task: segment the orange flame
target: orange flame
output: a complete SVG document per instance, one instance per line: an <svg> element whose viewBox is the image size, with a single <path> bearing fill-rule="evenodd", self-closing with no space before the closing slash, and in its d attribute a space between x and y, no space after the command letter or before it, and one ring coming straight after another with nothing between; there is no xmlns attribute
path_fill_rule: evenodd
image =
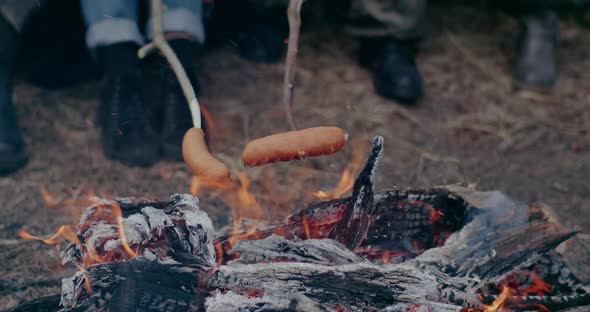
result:
<svg viewBox="0 0 590 312"><path fill-rule="evenodd" d="M508 298L509 298L513 295L512 291L509 287L503 286L502 285L502 290L500 294L494 301L491 305L483 305L484 311L488 312L501 311L501 310L504 306Z"/></svg>
<svg viewBox="0 0 590 312"><path fill-rule="evenodd" d="M79 246L82 245L74 229L74 226L68 225L63 225L58 229L54 235L49 238L44 238L32 235L22 229L18 230L18 234L21 238L31 240L36 240L41 241L49 245L57 245L60 241L64 240L72 242Z"/></svg>
<svg viewBox="0 0 590 312"><path fill-rule="evenodd" d="M251 239L256 237L258 233L258 228L254 226L247 232L243 233L239 233L233 234L229 240L229 243L232 248L238 240L243 239Z"/></svg>
<svg viewBox="0 0 590 312"><path fill-rule="evenodd" d="M119 205L117 204L113 206L112 212L117 221L119 232L121 243L125 251L131 259L137 257L137 252L132 250L127 241L124 229L122 214L122 212Z"/></svg>
<svg viewBox="0 0 590 312"><path fill-rule="evenodd" d="M18 235L23 239L36 240L41 241L49 245L55 245L58 250L60 242L69 241L84 249L85 257L80 265L81 268L84 269L93 264L100 263L107 261L113 261L114 255L110 253L102 254L97 250L96 246L92 246L92 241L88 241L83 246L77 234L77 226L69 225L63 225L58 229L54 235L48 238L44 238L37 236L31 234L22 229L18 231ZM94 216L94 219L104 218L109 222L117 222L122 249L127 253L128 258L135 258L140 250L132 250L126 238L123 223L122 212L119 205L115 204L109 204L106 208L110 208L110 216L106 216L102 208L98 210ZM100 204L101 200L95 197L95 198L88 199Z"/></svg>
<svg viewBox="0 0 590 312"><path fill-rule="evenodd" d="M203 123L205 124L207 133L205 133L208 138L208 141L214 143L218 141L219 135L219 128L212 115L209 111L209 110L204 107L204 105L201 105L200 107L203 118Z"/></svg>
<svg viewBox="0 0 590 312"><path fill-rule="evenodd" d="M526 295L532 294L540 296L544 294L551 293L552 289L551 285L544 281L538 274L533 271L533 272L529 273L532 280L531 285L529 285L527 289L524 292L525 296Z"/></svg>
<svg viewBox="0 0 590 312"><path fill-rule="evenodd" d="M234 212L234 229L237 229L241 226L242 218L246 217L258 220L262 219L264 216L264 212L262 208L258 202L255 196L249 191L250 183L248 178L245 172L238 173L238 178L240 183L240 187L238 193L239 212L234 209L233 214Z"/></svg>
<svg viewBox="0 0 590 312"><path fill-rule="evenodd" d="M358 173L362 164L363 157L362 154L364 144L360 143L358 144L351 144L353 147L353 153L351 162L347 165L343 171L340 179L338 183L332 190L326 191L321 190L313 193L314 196L323 201L342 197L345 194L353 188L355 180L355 177Z"/></svg>
<svg viewBox="0 0 590 312"><path fill-rule="evenodd" d="M41 194L43 201L45 207L51 208L57 206L60 202L61 201L54 196L54 195L49 192L45 186L40 186L39 190Z"/></svg>
<svg viewBox="0 0 590 312"><path fill-rule="evenodd" d="M522 296L526 296L533 294L540 296L550 293L552 291L552 287L533 271L528 272L531 283L524 288L520 287L515 289L505 285L501 285L502 290L499 296L494 300L492 304L482 306L485 312L503 311L521 307L533 305L538 311L549 311L546 307L540 304L529 304L519 301L518 298Z"/></svg>
<svg viewBox="0 0 590 312"><path fill-rule="evenodd" d="M310 229L308 221L306 217L305 218L304 216L302 221L306 237L306 239L310 239L312 238Z"/></svg>
<svg viewBox="0 0 590 312"><path fill-rule="evenodd" d="M217 263L217 267L219 267L223 264L223 260L224 252L221 242L219 242L215 244L216 257Z"/></svg>
<svg viewBox="0 0 590 312"><path fill-rule="evenodd" d="M383 265L384 264L389 264L391 260L391 252L389 250L385 250L382 256Z"/></svg>
<svg viewBox="0 0 590 312"><path fill-rule="evenodd" d="M197 196L201 192L203 188L213 188L222 190L226 190L230 189L232 185L228 183L221 181L209 178L205 176L193 176L191 183L190 191L193 195Z"/></svg>

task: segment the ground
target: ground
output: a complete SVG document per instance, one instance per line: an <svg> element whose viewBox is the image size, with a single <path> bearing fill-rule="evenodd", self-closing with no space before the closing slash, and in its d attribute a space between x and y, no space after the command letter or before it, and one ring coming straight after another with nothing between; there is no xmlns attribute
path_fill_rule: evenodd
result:
<svg viewBox="0 0 590 312"><path fill-rule="evenodd" d="M351 139L344 151L336 155L253 169L240 168L238 158L245 143L254 138L287 130L281 100L282 65L251 64L240 59L230 43L208 51L202 60L201 77L204 92L201 99L214 118L212 150L234 168L246 172L252 183L251 189L269 216L284 215L286 209L295 209L313 201L312 190L333 188L352 155L353 145L368 151L366 141L377 134L385 137L385 153L378 175L377 190L419 188L461 183L483 190L498 189L523 202L540 201L553 206L567 225L587 232L590 228L589 202L590 182L590 62L590 31L571 18L562 18L559 62L560 78L555 90L549 94L516 89L511 82L511 64L517 25L511 17L502 13L458 6L432 9L431 32L421 48L418 64L425 78L427 95L414 107L404 107L375 95L369 72L357 65L355 40L333 29L307 30L302 39L296 80L295 117L300 127L332 125L346 129ZM85 204L84 198L90 193L105 197L145 196L164 199L177 192L190 192L191 175L182 163L163 161L150 168L131 168L106 159L102 154L95 116L101 82L92 82L56 91L40 89L21 81L16 85L16 104L30 152L28 167L15 174L0 178L0 263L0 308L6 308L28 299L58 292L61 278L72 274L72 268L63 269L54 249L39 242L21 240L16 233L21 228L38 235L51 235L60 225L75 223ZM211 193L201 195L202 207L217 221L229 212Z"/></svg>

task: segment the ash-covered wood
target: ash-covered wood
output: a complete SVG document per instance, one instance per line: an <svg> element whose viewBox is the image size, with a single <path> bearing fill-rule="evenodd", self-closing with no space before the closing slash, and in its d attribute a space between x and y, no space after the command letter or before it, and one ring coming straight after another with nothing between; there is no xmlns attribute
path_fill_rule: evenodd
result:
<svg viewBox="0 0 590 312"><path fill-rule="evenodd" d="M238 241L232 250L232 254L238 254L239 258L232 263L236 263L249 264L271 262L292 262L311 263L325 265L336 265L365 262L366 260L359 256L336 241L329 239L313 239L300 241L296 242L282 237L273 235L267 238L259 240L248 240Z"/></svg>
<svg viewBox="0 0 590 312"><path fill-rule="evenodd" d="M83 311L90 308L107 311L129 311L136 307L141 310L176 311L186 311L193 303L202 280L214 267L216 262L213 243L214 235L212 224L206 213L200 210L198 200L191 195L173 195L168 203L150 203L142 201L135 204L129 199L114 201L104 201L90 207L82 217L78 233L82 244L71 244L62 254L65 262L74 263L82 268L74 277L63 279L61 304L65 311ZM96 257L109 260L86 267L89 262L95 261ZM123 244L119 223L123 225L127 249ZM132 259L134 255L127 254L131 248L139 257Z"/></svg>
<svg viewBox="0 0 590 312"><path fill-rule="evenodd" d="M223 306L222 302L229 299L244 304L239 307L246 310L262 306L275 309L287 309L295 302L305 302L314 306L342 307L349 311L405 306L416 304L440 311L442 303L447 311L457 311L464 307L478 307L481 303L477 290L488 283L494 283L510 271L507 267L518 268L534 260L540 253L555 246L573 234L568 232L536 237L543 226L537 225L533 229L526 227L504 228L493 236L492 242L499 244L486 246L469 239L480 232L476 227L466 227L449 238L452 248L442 247L431 249L416 259L399 264L377 265L366 261L339 265L311 264L304 261L290 262L254 263L250 260L257 257L249 253L244 261L240 258L218 269L211 280L211 287L221 291L207 301L207 306L214 308ZM266 248L271 250L280 249L282 259L294 259L300 257L295 248L281 248L282 240L272 239L265 242L280 245ZM518 236L535 238L532 244L523 249L503 243ZM527 302L548 303L552 298L531 296L526 298ZM471 251L479 248L489 254L482 258L479 253ZM316 248L320 249L324 245L316 243ZM555 306L559 306L559 302L551 302ZM467 273L465 267L472 268ZM236 301L236 296L244 297ZM455 252L457 257L450 257ZM314 240L311 244L322 240Z"/></svg>
<svg viewBox="0 0 590 312"><path fill-rule="evenodd" d="M77 235L80 240L81 244L71 244L62 253L64 263L71 263L82 266L96 262L106 262L129 259L129 252L144 254L149 258L158 259L173 258L180 252L194 255L194 265L206 267L212 267L216 264L214 247L212 243L214 232L211 221L205 212L199 209L199 201L191 195L173 195L168 203L150 203L143 201L133 205L131 199L123 199L116 201L104 200L88 208L82 217ZM119 221L124 229L122 238ZM127 251L124 245L123 239L127 242ZM122 215L118 221L118 214Z"/></svg>
<svg viewBox="0 0 590 312"><path fill-rule="evenodd" d="M220 235L214 239L211 222L198 206L198 201L190 195L174 195L169 202L157 203L146 201L109 201L90 207L82 220L79 231L80 244L71 246L63 252L65 261L79 265L82 269L73 277L63 281L62 304L64 311L106 310L229 311L463 311L467 308L479 308L497 299L502 286L520 272L534 272L556 286L555 291L515 292L508 296L512 308L543 305L553 311L586 311L582 308L589 305L588 286L574 273L585 270L569 269L572 264L585 261L553 261L549 257L562 257L563 253L547 253L576 233L552 220L540 205L527 206L514 201L499 192L479 192L455 187L420 190L374 192L374 177L383 146L382 139L377 138L367 163L355 184L352 197L323 202L301 210L290 216L285 224L259 227L256 231ZM93 255L108 259L106 263L92 263ZM113 216L114 207L121 207L121 218ZM530 284L525 273L520 286ZM130 250L139 255L131 260ZM123 236L118 221L123 225Z"/></svg>
<svg viewBox="0 0 590 312"><path fill-rule="evenodd" d="M199 288L199 281L204 278L203 272L197 269L187 267L180 263L164 263L143 258L138 258L131 260L99 264L90 267L82 274L77 275L73 278L64 280L61 305L66 307L60 311L194 311L199 310L199 300L195 299L201 295ZM80 291L79 287L85 284L86 278L92 286L91 290L81 289L86 292L84 299L80 300L81 294L76 291L72 291L71 287ZM67 295L75 293L78 297L67 297Z"/></svg>

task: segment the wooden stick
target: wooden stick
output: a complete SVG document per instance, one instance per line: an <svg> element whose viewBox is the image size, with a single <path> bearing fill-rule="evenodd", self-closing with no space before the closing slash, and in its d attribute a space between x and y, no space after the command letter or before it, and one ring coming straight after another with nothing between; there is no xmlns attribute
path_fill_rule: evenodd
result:
<svg viewBox="0 0 590 312"><path fill-rule="evenodd" d="M287 12L289 25L289 35L287 55L286 57L285 66L283 101L288 124L293 131L298 130L293 117L293 99L294 87L295 67L298 50L298 45L300 33L301 20L300 13L302 5L304 0L290 0Z"/></svg>
<svg viewBox="0 0 590 312"><path fill-rule="evenodd" d="M163 10L164 8L162 0L151 0L152 30L152 42L147 44L138 51L139 58L143 58L151 52L157 49L161 52L168 62L177 77L188 103L191 113L193 124L195 128L201 128L201 118L200 107L193 87L182 65L177 56L166 40L163 28Z"/></svg>

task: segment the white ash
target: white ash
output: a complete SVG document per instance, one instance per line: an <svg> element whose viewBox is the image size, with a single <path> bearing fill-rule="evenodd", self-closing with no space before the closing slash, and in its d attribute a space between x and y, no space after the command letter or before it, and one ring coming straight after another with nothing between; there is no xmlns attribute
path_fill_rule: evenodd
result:
<svg viewBox="0 0 590 312"><path fill-rule="evenodd" d="M188 237L190 244L187 251L200 256L213 267L216 263L215 258L215 252L213 242L215 233L212 222L205 211L199 210L199 202L197 198L191 195L183 194L176 194L171 197L172 204L170 213L172 221L179 219L183 220L186 225L186 230L188 230ZM175 231L179 228L175 226Z"/></svg>
<svg viewBox="0 0 590 312"><path fill-rule="evenodd" d="M80 297L80 292L82 291L83 287L82 287L85 281L85 271L78 271L74 276L70 278L66 278L62 279L62 283L61 298L60 305L64 307L69 307L74 306L76 302L76 298Z"/></svg>
<svg viewBox="0 0 590 312"><path fill-rule="evenodd" d="M288 260L294 262L304 262L329 265L365 262L365 260L333 239L312 239L295 242L276 235L272 235L264 239L256 240L239 240L233 248L230 253L238 253L241 257L235 261L243 263L248 263L271 262L277 260L281 261Z"/></svg>
<svg viewBox="0 0 590 312"><path fill-rule="evenodd" d="M122 245L122 243L120 239L111 239L104 244L104 250L107 251L113 251L118 248Z"/></svg>
<svg viewBox="0 0 590 312"><path fill-rule="evenodd" d="M134 214L123 219L123 222L122 222L126 240L130 244L140 244L144 242L150 241L152 237L151 233L151 229L148 223L147 216L140 214Z"/></svg>
<svg viewBox="0 0 590 312"><path fill-rule="evenodd" d="M91 227L84 233L85 241L88 246L96 247L100 247L102 245L101 241L112 238L118 238L118 226L113 224L103 223L96 223Z"/></svg>
<svg viewBox="0 0 590 312"><path fill-rule="evenodd" d="M338 311L327 307L323 307L304 296L296 295L290 300L287 296L280 298L264 295L261 297L250 297L239 294L233 291L229 291L224 293L218 292L207 298L205 302L206 310L210 312L241 311L261 312L264 311L279 311L283 310L296 311L316 312L325 311Z"/></svg>
<svg viewBox="0 0 590 312"><path fill-rule="evenodd" d="M153 256L165 258L167 254L183 251L197 256L204 266L215 267L215 253L213 244L214 234L212 222L204 211L200 210L198 199L191 195L185 194L178 194L171 197L169 206L163 209L159 209L152 206L144 206L141 210L126 217L121 217L126 241L135 250L139 250L140 254L149 251L148 258L155 260ZM80 265L85 262L84 258L97 251L114 252L118 249L123 250L123 241L120 236L119 226L113 219L114 214L107 211L120 207L118 202L107 200L101 200L100 203L88 207L81 218L80 229L77 234L83 238L83 246L78 246L71 244L62 253L63 263L69 262ZM132 199L125 199L128 205L132 204ZM164 232L176 233L172 235L164 235ZM166 239L166 242L158 243L159 239ZM182 250L171 250L180 246Z"/></svg>
<svg viewBox="0 0 590 312"><path fill-rule="evenodd" d="M169 217L162 209L159 209L149 206L141 209L142 214L146 216L149 224L150 230L158 235L161 235L162 231L165 227L172 226L173 224Z"/></svg>

